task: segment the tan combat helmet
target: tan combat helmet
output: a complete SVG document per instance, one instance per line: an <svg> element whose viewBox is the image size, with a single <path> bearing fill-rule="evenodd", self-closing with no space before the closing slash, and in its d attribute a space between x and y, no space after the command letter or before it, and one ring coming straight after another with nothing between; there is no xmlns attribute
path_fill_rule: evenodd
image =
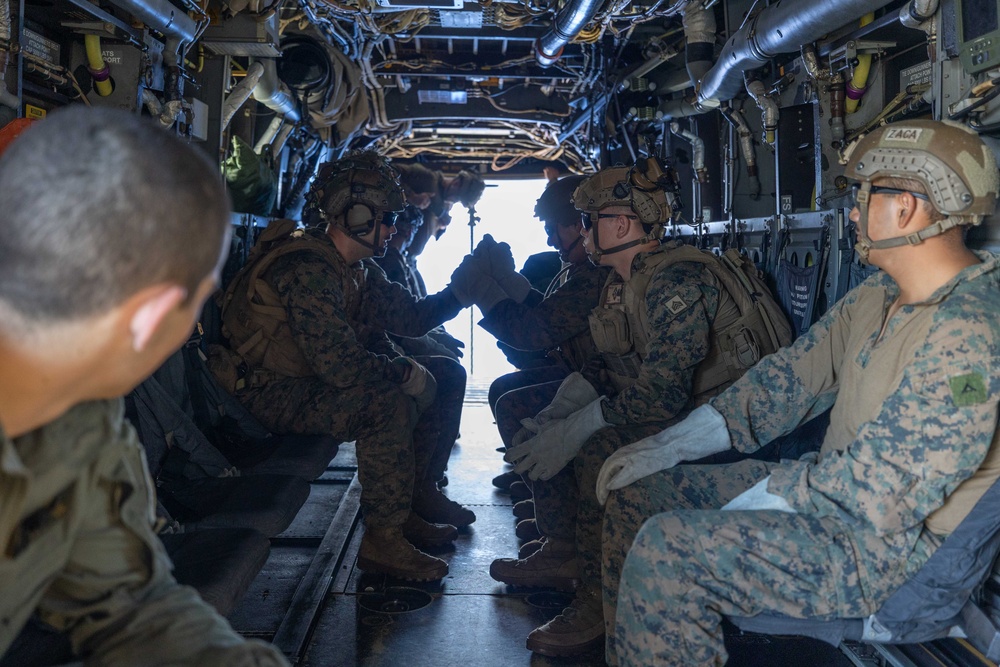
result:
<svg viewBox="0 0 1000 667"><path fill-rule="evenodd" d="M393 226L397 214L405 208L405 202L397 171L391 167L386 159L373 151L362 151L350 155L340 160L322 164L307 195L304 216L306 224L332 224L341 228L357 242L377 252L381 252L380 235L381 224ZM361 240L374 229L376 233L372 243Z"/></svg>
<svg viewBox="0 0 1000 667"><path fill-rule="evenodd" d="M671 219L677 204L671 170L664 169L656 158L642 158L631 167L615 167L602 170L582 183L573 194L573 202L577 209L588 215L590 224L585 226L592 229L594 251L594 260L598 261L602 255L616 253L631 247L662 239L666 222ZM608 249L600 248L596 222L599 211L610 206L629 207L637 216L647 232L642 238Z"/></svg>
<svg viewBox="0 0 1000 667"><path fill-rule="evenodd" d="M858 142L851 153L845 171L847 177L861 181L856 203L860 214L857 251L862 261L867 262L869 250L895 247L907 244L916 245L953 227L961 225L978 225L984 217L994 212L1000 181L994 155L975 132L959 124L946 121L915 120L895 123L876 129ZM932 206L946 218L915 233L902 237L873 241L868 237L868 212L872 181L877 178L896 178L912 180L921 183Z"/></svg>

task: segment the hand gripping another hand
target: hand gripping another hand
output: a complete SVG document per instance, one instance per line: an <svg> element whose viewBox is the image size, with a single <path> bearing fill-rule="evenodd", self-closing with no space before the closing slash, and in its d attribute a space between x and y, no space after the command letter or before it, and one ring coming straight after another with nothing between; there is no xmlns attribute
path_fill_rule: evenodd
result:
<svg viewBox="0 0 1000 667"><path fill-rule="evenodd" d="M599 474L596 491L599 502L604 505L611 490L620 489L648 475L673 467L682 461L690 461L730 449L731 443L725 420L718 411L707 404L692 411L686 419L656 434L619 449L606 460Z"/></svg>

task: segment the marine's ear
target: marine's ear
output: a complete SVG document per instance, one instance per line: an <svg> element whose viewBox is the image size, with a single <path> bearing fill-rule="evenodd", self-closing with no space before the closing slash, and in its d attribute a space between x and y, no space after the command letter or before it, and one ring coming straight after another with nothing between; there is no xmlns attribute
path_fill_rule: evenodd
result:
<svg viewBox="0 0 1000 667"><path fill-rule="evenodd" d="M137 352L143 351L166 318L171 312L185 302L188 294L186 289L178 285L169 283L161 283L144 288L129 298L131 314L129 322L129 329L132 339L132 348Z"/></svg>

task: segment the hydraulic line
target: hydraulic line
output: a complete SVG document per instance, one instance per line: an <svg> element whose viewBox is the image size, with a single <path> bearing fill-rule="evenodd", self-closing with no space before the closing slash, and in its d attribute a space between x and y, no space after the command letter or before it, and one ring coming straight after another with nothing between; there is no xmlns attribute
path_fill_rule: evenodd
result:
<svg viewBox="0 0 1000 667"><path fill-rule="evenodd" d="M100 36L88 34L84 36L86 54L88 59L89 71L93 79L96 92L100 97L107 97L113 92L113 88L110 78L110 69L108 65L104 60L103 56Z"/></svg>
<svg viewBox="0 0 1000 667"><path fill-rule="evenodd" d="M854 68L853 76L850 82L846 86L846 97L845 110L847 114L855 113L865 92L871 67L872 58L872 54L857 54L858 63ZM868 13L860 19L860 26L866 26L874 20L874 13Z"/></svg>

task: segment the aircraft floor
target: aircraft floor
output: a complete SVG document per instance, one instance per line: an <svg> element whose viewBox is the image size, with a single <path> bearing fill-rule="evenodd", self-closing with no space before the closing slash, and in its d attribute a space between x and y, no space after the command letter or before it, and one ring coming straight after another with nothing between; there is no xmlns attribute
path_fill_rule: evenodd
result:
<svg viewBox="0 0 1000 667"><path fill-rule="evenodd" d="M450 562L450 574L440 583L414 584L366 574L354 567L362 531L354 530L332 575L333 582L320 607L300 664L312 667L423 665L441 667L475 665L485 667L571 665L586 667L605 664L601 652L575 659L550 659L530 653L525 647L526 634L558 613L569 598L561 594L529 589L512 589L491 579L487 571L493 558L515 556L518 546L509 496L492 488L491 478L503 469L500 455L495 451L499 441L490 411L485 402L467 402L463 413L462 436L453 453L449 468L447 494L477 512L477 521L461 535L453 548L435 554ZM296 523L273 543L271 559L232 619L236 627L249 636L272 639L295 586L309 566L309 553L315 550L322 533L313 518L317 512L330 513L330 505L344 496L345 474L352 462L348 449L334 460L336 467L321 479ZM727 634L731 667L844 667L854 664L836 648L814 640L746 634L735 630Z"/></svg>

